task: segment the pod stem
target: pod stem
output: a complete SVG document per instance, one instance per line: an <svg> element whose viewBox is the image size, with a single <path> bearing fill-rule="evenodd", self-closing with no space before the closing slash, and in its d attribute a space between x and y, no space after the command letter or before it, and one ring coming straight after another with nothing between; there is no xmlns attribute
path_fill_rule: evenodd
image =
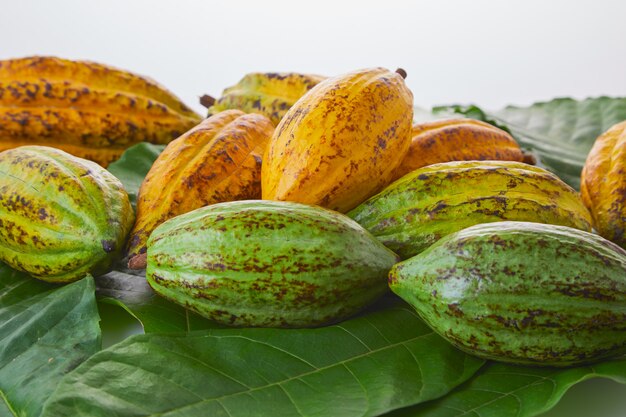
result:
<svg viewBox="0 0 626 417"><path fill-rule="evenodd" d="M400 68L397 68L395 72L399 74L403 79L406 79L407 75L407 73L404 69Z"/></svg>
<svg viewBox="0 0 626 417"><path fill-rule="evenodd" d="M207 108L211 107L215 102L216 100L215 98L209 95L205 94L199 98L200 104Z"/></svg>
<svg viewBox="0 0 626 417"><path fill-rule="evenodd" d="M147 265L147 253L143 253L141 254L132 256L129 260L128 263L128 268L134 270L136 270L145 269Z"/></svg>

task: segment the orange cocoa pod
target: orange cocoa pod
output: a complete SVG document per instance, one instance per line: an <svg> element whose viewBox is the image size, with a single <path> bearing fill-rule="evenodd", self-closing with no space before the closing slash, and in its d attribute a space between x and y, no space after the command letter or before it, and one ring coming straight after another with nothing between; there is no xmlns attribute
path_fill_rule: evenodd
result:
<svg viewBox="0 0 626 417"><path fill-rule="evenodd" d="M92 160L104 167L118 159L127 148L143 141L158 144L167 144L201 121L201 117L183 103L174 95L155 81L133 73L97 63L56 58L36 56L18 59L0 60L0 151L27 145L38 145L58 148L79 157Z"/></svg>
<svg viewBox="0 0 626 417"><path fill-rule="evenodd" d="M128 251L130 256L129 265L135 269L143 267L143 261L139 262L134 258L146 252L146 242L152 231L160 224L171 218L204 206L221 202L261 198L261 175L262 155L275 127L269 119L259 114L246 114L239 110L226 110L206 119L198 125L169 144L154 163L142 184L138 196L136 221L129 240Z"/></svg>
<svg viewBox="0 0 626 417"><path fill-rule="evenodd" d="M438 163L457 161L480 160L505 160L521 162L530 162L527 158L513 137L508 133L490 124L474 119L448 119L416 124L412 127L412 140L408 152L395 172L394 179L400 178L410 172L422 167Z"/></svg>
<svg viewBox="0 0 626 417"><path fill-rule="evenodd" d="M587 158L581 174L581 192L583 201L591 213L593 219L594 227L601 236L614 242L626 249L626 120L613 126L597 138Z"/></svg>

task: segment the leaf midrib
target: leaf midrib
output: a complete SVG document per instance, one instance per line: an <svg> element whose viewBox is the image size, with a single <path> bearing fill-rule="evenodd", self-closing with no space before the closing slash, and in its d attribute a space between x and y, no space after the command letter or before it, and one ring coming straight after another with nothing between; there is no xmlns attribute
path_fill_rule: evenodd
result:
<svg viewBox="0 0 626 417"><path fill-rule="evenodd" d="M482 416L479 410L507 397L512 396L517 399L514 394L529 387L543 383L543 381L548 381L552 382L553 387L548 399L543 406L537 411L540 413L546 412L555 405L562 396L573 386L585 380L605 376L600 374L591 366L584 368L585 372L583 376L565 384L559 389L557 382L552 377L556 374L562 372L562 369L558 369L544 376L528 374L523 374L504 372L498 374L505 375L517 375L537 378L529 383L520 386L512 391L506 392L500 392L488 389L481 389L475 388L471 391L485 391L498 394L498 396L489 401L467 410L453 409L464 412L453 417L460 417L465 416L471 413L475 413L479 416ZM520 407L516 415L520 417L522 409L522 403L518 400ZM491 375L496 375L499 373L494 373ZM555 393L559 396L554 397ZM447 408L453 408L443 405ZM574 368L578 370L582 368Z"/></svg>
<svg viewBox="0 0 626 417"><path fill-rule="evenodd" d="M377 349L370 349L366 352L322 367L317 367L311 364L307 361L292 353L285 350L264 342L240 335L224 336L209 335L208 337L219 339L226 338L239 338L247 340L251 342L267 346L294 357L304 363L314 368L311 371L305 372L280 381L274 382L257 387L242 391L235 392L217 397L206 399L188 404L182 407L155 414L151 414L150 417L163 416L170 412L174 411L178 412L186 408L198 405L198 404L221 400L243 394L247 394L276 386L281 386L291 381L300 379L337 366L341 366L363 357L397 347L404 346L408 343L426 337L433 335L435 331L430 332ZM297 409L297 405L292 401L293 406ZM359 380L355 378L356 382L360 384ZM187 357L196 360L198 358ZM178 354L178 353L170 351L171 353ZM187 356L180 354L186 358Z"/></svg>
<svg viewBox="0 0 626 417"><path fill-rule="evenodd" d="M63 323L63 321L75 311L77 307L81 306L84 299L82 294L79 300L70 310L64 311L63 315L50 327L47 328L43 334L41 334L37 340L35 340L16 356L12 358L12 362L29 352L37 345L39 341L56 329L56 327ZM46 315L50 308L54 307L54 300L42 309L36 310L35 314L28 319L21 327L27 325L30 327L30 323ZM31 307L38 305L34 304L22 311L16 316L4 323L8 323L15 319L20 319L22 314L36 309ZM37 300L38 303L50 297L50 293L48 291L43 298ZM4 336L0 341L2 342L7 338ZM5 364L0 366L0 370L6 366ZM39 297L36 294L31 299Z"/></svg>
<svg viewBox="0 0 626 417"><path fill-rule="evenodd" d="M200 338L227 339L229 338L243 339L253 343L262 345L289 355L313 368L309 371L301 373L285 379L265 384L260 386L239 391L215 397L198 400L180 407L146 415L152 417L165 416L170 413L175 412L181 412L185 409L198 406L200 404L214 402L223 407L221 403L222 400L239 395L252 393L274 387L282 387L283 385L295 380L300 380L306 377L335 367L342 366L346 368L348 364L367 356L402 346L408 349L406 345L417 340L431 336L436 333L432 331L375 349L371 349L358 336L351 336L367 348L367 352L362 353L324 366L318 367L301 358L293 353L268 343L241 335L216 335L212 334L196 337ZM199 359L188 356L181 352L173 351L162 346L159 347L167 352L194 360L199 362ZM416 317L415 313L407 309L401 309ZM348 370L358 384L362 386L361 382ZM291 404L297 409L297 404L291 400ZM151 343L149 339L142 341L142 343ZM107 360L114 362L120 362L113 358ZM209 368L213 368L210 364L204 364ZM364 390L364 394L368 393ZM122 362L123 365L128 365Z"/></svg>
<svg viewBox="0 0 626 417"><path fill-rule="evenodd" d="M4 392L1 388L0 391L0 399L2 399L6 405L8 410L16 417L19 417L15 410L9 401Z"/></svg>

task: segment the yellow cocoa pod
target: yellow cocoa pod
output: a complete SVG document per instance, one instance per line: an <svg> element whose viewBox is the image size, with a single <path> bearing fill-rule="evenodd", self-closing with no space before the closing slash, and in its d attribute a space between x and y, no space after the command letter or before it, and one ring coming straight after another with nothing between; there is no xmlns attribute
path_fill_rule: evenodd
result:
<svg viewBox="0 0 626 417"><path fill-rule="evenodd" d="M143 141L160 144L166 144L199 122L201 118L166 89L150 79L104 65L83 61L74 61L52 57L30 57L0 61L0 151L24 145L43 145L58 148L80 157L92 160L105 167L120 156L127 147Z"/></svg>
<svg viewBox="0 0 626 417"><path fill-rule="evenodd" d="M322 206L341 212L346 212L377 192L391 181L393 172L408 150L413 113L413 97L399 72L395 73L383 68L373 68L360 70L324 80L308 92L290 109L277 127L268 147L264 160L262 177L263 199L292 201Z"/></svg>
<svg viewBox="0 0 626 417"><path fill-rule="evenodd" d="M132 268L141 268L144 264L144 257L133 260L137 255L145 253L147 238L157 226L169 219L207 205L234 200L259 199L261 195L261 172L262 156L274 129L270 120L259 114L246 114L238 110L227 110L206 119L197 126L169 144L156 160L140 187L137 204L137 218L129 242L128 252L131 258L129 264Z"/></svg>
<svg viewBox="0 0 626 417"><path fill-rule="evenodd" d="M226 88L223 92L221 97L216 101L209 96L204 96L201 102L213 104L208 109L209 115L230 109L237 109L247 112L259 113L264 115L277 125L288 110L298 99L326 77L317 75L292 73L251 73L244 76L236 85Z"/></svg>
<svg viewBox="0 0 626 417"><path fill-rule="evenodd" d="M475 119L448 119L415 124L412 129L412 140L407 154L395 172L394 179L399 178L416 169L432 164L455 161L484 160L507 160L521 162L525 160L525 156L516 141L509 133L490 124Z"/></svg>
<svg viewBox="0 0 626 417"><path fill-rule="evenodd" d="M590 211L593 218L594 227L600 235L625 248L626 247L626 121L615 125L597 138L587 158L581 174L581 190L583 201Z"/></svg>

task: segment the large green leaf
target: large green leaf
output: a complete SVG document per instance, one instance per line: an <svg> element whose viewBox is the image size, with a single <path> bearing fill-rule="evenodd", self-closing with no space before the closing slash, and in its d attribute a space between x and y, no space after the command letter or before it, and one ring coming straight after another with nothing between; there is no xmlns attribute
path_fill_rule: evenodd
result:
<svg viewBox="0 0 626 417"><path fill-rule="evenodd" d="M145 278L145 271L134 271L118 266L117 270L96 278L97 294L100 301L120 306L138 320L146 333L159 332L185 332L196 330L223 327L216 323L203 318L192 312L157 295L148 284Z"/></svg>
<svg viewBox="0 0 626 417"><path fill-rule="evenodd" d="M131 202L135 207L137 194L143 180L149 171L152 165L164 148L164 145L155 145L144 142L133 146L126 150L122 155L119 160L109 165L108 170L119 179L123 184L130 197Z"/></svg>
<svg viewBox="0 0 626 417"><path fill-rule="evenodd" d="M541 159L541 164L556 173L565 181L577 189L580 185L580 174L588 153L597 137L615 124L626 120L626 98L599 97L579 101L569 98L560 98L545 102L539 102L527 107L510 106L495 112L486 112L475 106L447 106L435 108L434 112L442 117L448 117L451 112L486 121L509 130L522 146L533 150Z"/></svg>
<svg viewBox="0 0 626 417"><path fill-rule="evenodd" d="M39 416L43 403L49 396L64 375L100 349L100 328L94 293L94 280L90 277L62 287L54 286L36 280L0 264L0 415Z"/></svg>
<svg viewBox="0 0 626 417"><path fill-rule="evenodd" d="M582 381L597 377L609 378L622 383L626 383L626 359L603 362L590 366L565 369L523 367L490 362L471 380L461 386L444 398L389 414L389 417L526 417L536 416L547 411L555 405L570 387Z"/></svg>
<svg viewBox="0 0 626 417"><path fill-rule="evenodd" d="M101 416L220 416L358 416L377 415L396 408L440 397L475 373L483 362L458 351L430 330L409 307L396 301L395 305L372 314L331 326L314 329L217 329L192 333L188 335L138 335L95 355L64 379L44 409L44 416L80 415Z"/></svg>

